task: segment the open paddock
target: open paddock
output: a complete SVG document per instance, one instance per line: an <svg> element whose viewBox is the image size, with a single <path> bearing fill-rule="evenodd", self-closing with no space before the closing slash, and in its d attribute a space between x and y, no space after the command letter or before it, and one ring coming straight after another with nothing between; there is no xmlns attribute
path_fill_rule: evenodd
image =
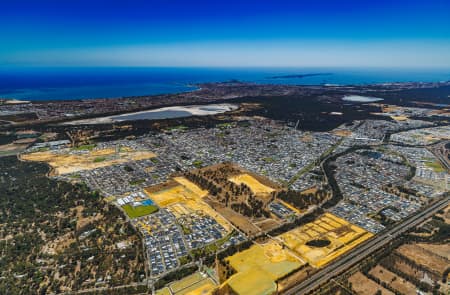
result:
<svg viewBox="0 0 450 295"><path fill-rule="evenodd" d="M389 285L394 289L403 294L414 294L416 293L416 289L415 285L400 277L390 271L379 265L378 265L371 269L369 273L373 276L379 279Z"/></svg>
<svg viewBox="0 0 450 295"><path fill-rule="evenodd" d="M410 265L410 264L406 262L402 259L395 259L394 266L394 268L409 276L410 276L415 279L420 281L424 276L424 271L418 269Z"/></svg>
<svg viewBox="0 0 450 295"><path fill-rule="evenodd" d="M122 206L122 208L125 212L131 219L140 217L151 214L159 210L157 207L152 205L145 205L135 206L128 204Z"/></svg>
<svg viewBox="0 0 450 295"><path fill-rule="evenodd" d="M275 240L271 240L264 244L256 244L248 249L226 258L236 273L229 278L226 282L237 294L247 295L271 294L277 290L277 286L276 281L286 275L305 265L305 263L299 259Z"/></svg>
<svg viewBox="0 0 450 295"><path fill-rule="evenodd" d="M152 200L160 207L166 207L183 201L190 198L195 198L195 196L191 191L185 190L183 186L179 185L171 187L153 193L149 193L147 188L145 191Z"/></svg>
<svg viewBox="0 0 450 295"><path fill-rule="evenodd" d="M91 150L87 149L80 153L75 152L70 149L67 149L55 151L43 151L24 154L20 157L24 160L31 161L44 162L49 164L53 168L51 172L54 175L59 175L78 172L84 170L90 170L128 162L152 158L157 156L153 153L144 151L121 152L111 148L96 150ZM100 157L103 161L99 161Z"/></svg>
<svg viewBox="0 0 450 295"><path fill-rule="evenodd" d="M208 197L203 200L222 216L236 227L247 235L250 236L260 233L261 229L256 226L245 217L220 203L215 201Z"/></svg>
<svg viewBox="0 0 450 295"><path fill-rule="evenodd" d="M168 287L165 287L156 291L156 295L172 295L172 294L169 289Z"/></svg>
<svg viewBox="0 0 450 295"><path fill-rule="evenodd" d="M160 192L166 190L168 190L180 184L172 180L168 180L168 181L161 183L153 185L149 187L144 188L145 193L148 195Z"/></svg>
<svg viewBox="0 0 450 295"><path fill-rule="evenodd" d="M204 279L203 275L198 272L195 273L190 275L184 278L169 285L169 289L170 288L172 292L176 293Z"/></svg>
<svg viewBox="0 0 450 295"><path fill-rule="evenodd" d="M447 243L441 244L434 244L418 243L417 246L422 248L437 255L446 259L450 261L450 249L450 244L445 244ZM450 262L449 261L449 266L450 264Z"/></svg>
<svg viewBox="0 0 450 295"><path fill-rule="evenodd" d="M238 185L242 184L242 183L246 185L251 189L254 194L268 194L274 191L274 189L261 183L253 177L250 175L245 173L243 174L242 174L230 177L229 180L230 181Z"/></svg>
<svg viewBox="0 0 450 295"><path fill-rule="evenodd" d="M306 266L304 267L292 274L278 281L278 291L282 292L282 291L291 287L306 279L307 277L313 273L314 273L314 269L310 266Z"/></svg>
<svg viewBox="0 0 450 295"><path fill-rule="evenodd" d="M155 293L163 295L167 294L172 295L202 295L211 294L217 287L216 283L210 278L206 275L200 272L196 272L180 280L173 282L169 286L159 290Z"/></svg>
<svg viewBox="0 0 450 295"><path fill-rule="evenodd" d="M207 278L194 284L187 288L182 290L179 292L175 293L175 295L203 295L212 294L212 292L218 287L215 283L211 278Z"/></svg>
<svg viewBox="0 0 450 295"><path fill-rule="evenodd" d="M442 275L449 266L449 261L443 257L423 248L416 244L403 244L395 251L429 270L434 271Z"/></svg>
<svg viewBox="0 0 450 295"><path fill-rule="evenodd" d="M356 294L361 295L374 295L376 294L378 290L380 290L382 295L394 295L394 293L386 289L372 280L368 278L363 274L361 272L357 272L351 276L348 280L352 285L352 289Z"/></svg>
<svg viewBox="0 0 450 295"><path fill-rule="evenodd" d="M275 228L281 224L277 221L273 219L262 219L264 220L254 222L252 222L263 231L270 231L270 230Z"/></svg>
<svg viewBox="0 0 450 295"><path fill-rule="evenodd" d="M189 190L195 194L200 198L202 198L208 195L208 191L207 190L203 190L198 186L187 179L183 177L175 177L174 180L183 186L188 190Z"/></svg>

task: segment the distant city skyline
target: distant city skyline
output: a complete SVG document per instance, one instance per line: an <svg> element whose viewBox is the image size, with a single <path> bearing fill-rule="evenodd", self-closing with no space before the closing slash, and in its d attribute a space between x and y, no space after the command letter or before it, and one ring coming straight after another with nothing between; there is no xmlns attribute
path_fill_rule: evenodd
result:
<svg viewBox="0 0 450 295"><path fill-rule="evenodd" d="M0 34L2 41L0 48L0 67L30 66L112 66L229 67L412 67L450 68L450 2L437 0L425 1L279 1L228 1L224 2L202 1L98 1L26 1L18 0L0 4Z"/></svg>

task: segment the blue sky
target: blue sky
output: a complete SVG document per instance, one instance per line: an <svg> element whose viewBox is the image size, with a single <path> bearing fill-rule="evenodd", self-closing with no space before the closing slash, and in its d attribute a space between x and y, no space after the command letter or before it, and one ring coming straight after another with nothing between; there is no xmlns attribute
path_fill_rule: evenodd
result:
<svg viewBox="0 0 450 295"><path fill-rule="evenodd" d="M336 67L450 67L450 0L407 1L321 0L298 1L245 1L139 0L117 1L53 0L27 1L17 0L11 1L1 0L0 5L0 66L223 66L265 66L288 67L311 66Z"/></svg>

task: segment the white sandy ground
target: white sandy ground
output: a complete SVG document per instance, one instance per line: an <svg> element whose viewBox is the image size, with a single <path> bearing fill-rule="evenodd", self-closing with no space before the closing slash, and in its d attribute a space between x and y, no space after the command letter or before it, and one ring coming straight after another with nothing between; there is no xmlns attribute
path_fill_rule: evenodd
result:
<svg viewBox="0 0 450 295"><path fill-rule="evenodd" d="M193 116L199 116L212 115L226 112L236 110L238 107L238 105L232 104L210 104L208 105L199 105L181 106L165 107L156 109L118 115L104 117L100 117L91 119L78 120L62 123L64 125L71 125L94 124L98 124L119 122L128 120L127 117L131 115L137 115L142 114L169 111L182 111L189 112ZM206 108L213 108L210 110L204 109Z"/></svg>

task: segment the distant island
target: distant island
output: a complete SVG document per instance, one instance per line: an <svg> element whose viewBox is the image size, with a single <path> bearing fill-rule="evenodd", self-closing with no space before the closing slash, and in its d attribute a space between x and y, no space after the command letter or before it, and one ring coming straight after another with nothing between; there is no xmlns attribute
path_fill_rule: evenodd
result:
<svg viewBox="0 0 450 295"><path fill-rule="evenodd" d="M305 74L300 74L282 75L269 77L269 79L284 79L301 78L318 76L325 76L332 75L332 73L309 73Z"/></svg>

